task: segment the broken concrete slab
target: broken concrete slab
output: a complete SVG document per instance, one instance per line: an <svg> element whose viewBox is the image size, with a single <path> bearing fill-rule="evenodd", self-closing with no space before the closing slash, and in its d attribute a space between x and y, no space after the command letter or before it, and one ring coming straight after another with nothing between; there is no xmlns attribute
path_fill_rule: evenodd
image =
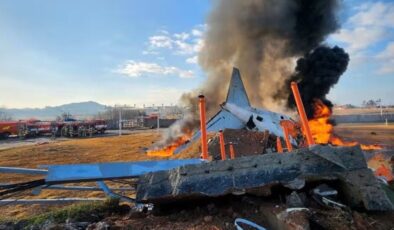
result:
<svg viewBox="0 0 394 230"><path fill-rule="evenodd" d="M166 171L151 173L141 176L137 186L136 198L138 202L149 203L171 202L187 198L208 197L222 196L228 194L256 193L260 189L265 190L274 185L291 185L293 181L309 182L325 180L338 180L342 182L343 193L349 198L349 206L362 206L369 210L393 210L394 208L371 171L367 167L363 154L359 146L353 147L341 147L319 146L311 149L299 149L287 154L266 154L257 156L241 157L234 160L216 161L195 165L189 165ZM294 190L300 189L300 183L296 183ZM330 160L334 157L328 157L329 153L335 155L335 160Z"/></svg>

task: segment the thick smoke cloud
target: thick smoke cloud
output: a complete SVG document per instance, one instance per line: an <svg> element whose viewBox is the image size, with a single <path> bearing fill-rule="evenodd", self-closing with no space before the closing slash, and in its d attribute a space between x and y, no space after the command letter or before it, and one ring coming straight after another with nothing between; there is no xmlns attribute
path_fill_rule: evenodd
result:
<svg viewBox="0 0 394 230"><path fill-rule="evenodd" d="M296 72L291 77L286 85L290 86L290 82L293 81L298 82L299 89L301 94L304 105L308 118L313 118L313 105L315 100L319 99L331 109L333 105L326 97L330 90L338 81L340 77L345 71L348 65L349 60L349 56L343 49L336 46L332 48L320 46L297 61ZM293 96L286 91L288 106L294 108L295 106L295 102Z"/></svg>
<svg viewBox="0 0 394 230"><path fill-rule="evenodd" d="M225 99L232 67L234 66L239 68L252 105L259 107L263 107L283 113L287 104L287 96L285 91L278 97L278 91L286 86L286 81L293 73L296 59L308 53L322 43L329 34L337 30L339 26L336 19L336 13L340 0L217 0L212 11L207 20L207 30L204 41L204 45L199 55L199 64L207 75L207 79L202 86L195 91L182 96L181 100L183 104L190 108L190 121L183 123L190 125L189 129L195 128L198 123L197 98L198 94L203 93L207 99L207 117L213 116L217 111L218 106ZM163 143L172 141L175 137L167 134L167 138ZM175 125L174 129L179 129Z"/></svg>
<svg viewBox="0 0 394 230"><path fill-rule="evenodd" d="M222 102L225 96L232 66L239 67L253 105L276 109L282 108L286 101L278 101L274 97L278 89L284 87L285 79L289 77L293 71L295 59L309 52L323 42L328 35L337 30L339 26L336 19L336 11L338 7L338 0L248 0L244 1L234 0L221 0L216 2L214 9L207 21L208 28L203 48L199 56L199 63L208 74L208 78L200 90L204 93L209 101L208 111L211 115L217 110L217 106ZM193 94L193 99L197 96Z"/></svg>

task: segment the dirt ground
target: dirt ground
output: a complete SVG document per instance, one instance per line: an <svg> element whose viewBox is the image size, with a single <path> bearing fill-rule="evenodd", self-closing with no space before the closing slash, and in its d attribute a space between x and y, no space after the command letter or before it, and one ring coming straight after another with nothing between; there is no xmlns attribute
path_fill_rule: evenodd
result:
<svg viewBox="0 0 394 230"><path fill-rule="evenodd" d="M20 139L18 137L14 137L4 140L0 140L0 150L9 149L19 147L37 145L50 143L64 141L68 139L66 138L61 138L53 139L49 137L42 137L27 139Z"/></svg>
<svg viewBox="0 0 394 230"><path fill-rule="evenodd" d="M339 124L334 127L334 132L338 134L347 140L354 140L360 143L365 144L378 144L388 149L394 149L394 124L390 124L386 126L385 124L373 124L368 123L364 124L358 123L352 123L348 124Z"/></svg>
<svg viewBox="0 0 394 230"><path fill-rule="evenodd" d="M71 138L72 139L65 137L58 137L54 139L49 135L45 135L47 136L40 136L38 137L25 139L21 139L15 136L4 140L5 139L0 139L0 150L26 146L29 146L45 144L70 140L74 140ZM119 131L117 130L108 130L103 134L97 134L92 137L94 138L107 137L114 136L118 136ZM122 130L122 134L126 135L141 132L141 130Z"/></svg>
<svg viewBox="0 0 394 230"><path fill-rule="evenodd" d="M148 157L145 153L145 148L150 146L160 138L160 134L156 131L147 130L133 133L129 135L94 138L78 139L70 139L57 142L49 142L32 145L0 150L0 166L35 168L45 165L54 164L61 164L84 163L107 162L141 161L141 160L160 159L156 157ZM102 192L79 192L55 190L44 190L37 196L24 193L15 198L53 198L76 197L104 197ZM15 206L9 205L0 207L3 217L21 217L39 213L46 211L53 207L48 206L32 205L34 206L19 205ZM40 176L28 176L17 174L0 174L0 183L13 183L43 178ZM81 185L87 185L94 186L94 183L85 183Z"/></svg>
<svg viewBox="0 0 394 230"><path fill-rule="evenodd" d="M0 150L0 166L6 166L36 168L41 165L56 164L83 163L106 162L137 161L155 159L164 159L156 157L148 157L145 152L146 148L150 147L155 141L159 140L161 134L154 130L142 131L122 136L117 136L81 139L76 139L58 142L45 143ZM394 149L394 125L387 126L378 124L342 124L335 127L336 133L349 140L355 140L367 144L381 144L390 149ZM14 206L10 205L1 207L0 208L3 217L11 217L16 218L44 212L58 207L54 206L33 205L27 206L22 205ZM75 197L104 197L103 192L76 192L52 190L45 190L38 196L34 196L27 194L21 194L18 198L52 198ZM41 177L28 177L19 175L7 174L0 174L0 183L9 183L32 180ZM194 156L194 154L188 156Z"/></svg>

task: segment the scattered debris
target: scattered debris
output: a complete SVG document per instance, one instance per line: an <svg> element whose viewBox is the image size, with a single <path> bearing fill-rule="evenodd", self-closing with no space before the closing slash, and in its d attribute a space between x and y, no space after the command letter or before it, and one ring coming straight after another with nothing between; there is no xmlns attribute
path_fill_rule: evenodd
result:
<svg viewBox="0 0 394 230"><path fill-rule="evenodd" d="M316 202L323 206L326 205L331 207L332 206L344 207L344 205L337 203L331 200L331 199L336 200L338 194L337 190L334 189L330 187L325 184L321 184L312 191L313 194L312 197Z"/></svg>
<svg viewBox="0 0 394 230"><path fill-rule="evenodd" d="M265 132L251 131L244 129L224 129L223 133L225 141L225 143L233 143L234 151L236 157L256 155L267 153L272 153L276 147L276 136ZM217 135L212 138L208 145L208 151L214 160L220 160L220 147L219 136ZM226 152L229 159L229 145L226 145Z"/></svg>
<svg viewBox="0 0 394 230"><path fill-rule="evenodd" d="M136 200L140 202L157 204L192 198L214 197L227 195L241 190L248 194L270 195L270 188L281 185L293 190L302 189L298 186L294 187L288 185L295 180L304 181L304 183L320 181L337 181L338 188L346 198L347 204L353 207L363 207L368 210L382 211L393 210L394 206L389 200L371 171L367 167L363 154L359 146L353 147L342 147L316 146L310 149L298 149L288 154L268 154L237 158L235 160L217 161L195 165L187 165L172 170L149 173L141 176L137 186Z"/></svg>
<svg viewBox="0 0 394 230"><path fill-rule="evenodd" d="M304 202L300 195L295 191L294 190L291 194L286 197L286 203L287 207L291 208L304 207L305 207Z"/></svg>
<svg viewBox="0 0 394 230"><path fill-rule="evenodd" d="M255 223L251 221L241 218L237 218L236 220L235 218L234 225L236 226L237 230L243 230L243 229L240 225L241 223L251 227L253 227L258 230L266 230L266 229L259 225L258 225Z"/></svg>

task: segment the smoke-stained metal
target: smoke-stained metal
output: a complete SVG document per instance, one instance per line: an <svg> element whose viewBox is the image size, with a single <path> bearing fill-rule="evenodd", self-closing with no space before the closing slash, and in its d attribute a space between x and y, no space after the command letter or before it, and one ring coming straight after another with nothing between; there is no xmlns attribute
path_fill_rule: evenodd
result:
<svg viewBox="0 0 394 230"><path fill-rule="evenodd" d="M241 107L249 107L251 106L249 100L248 96L247 96L245 88L241 78L239 69L235 68L233 68L232 76L231 79L227 95L226 102L230 103L235 104Z"/></svg>
<svg viewBox="0 0 394 230"><path fill-rule="evenodd" d="M277 137L276 144L278 154L279 153L283 153L283 149L280 137Z"/></svg>
<svg viewBox="0 0 394 230"><path fill-rule="evenodd" d="M226 160L225 144L223 130L219 130L219 138L220 146L221 160Z"/></svg>
<svg viewBox="0 0 394 230"><path fill-rule="evenodd" d="M283 129L284 137L288 153L289 152L291 152L293 150L292 145L289 138L289 134L287 125L285 123L281 123L282 129ZM280 142L280 139L279 140ZM283 152L283 149L282 150Z"/></svg>
<svg viewBox="0 0 394 230"><path fill-rule="evenodd" d="M245 128L262 132L266 130L275 135L284 137L283 132L279 124L284 120L291 120L291 118L284 114L276 113L268 110L246 106L249 102L245 104L241 101L234 100L230 101L227 101L221 104L222 109L207 122L206 127L206 132L218 132L219 130L230 129L240 129ZM237 74L233 75L232 78L237 80L232 80L229 87L229 91L233 91L232 93L228 93L229 95L247 95L243 86L240 74L238 69L234 68ZM201 129L192 136L192 137L190 142L177 148L174 152L176 154L189 146L191 142L195 141L199 138L201 138ZM294 139L291 139L292 144L297 145ZM238 84L238 87L234 86L231 84ZM234 103L240 103L242 104L232 104ZM247 96L244 97L247 99Z"/></svg>
<svg viewBox="0 0 394 230"><path fill-rule="evenodd" d="M199 101L200 119L200 124L201 138L201 142L202 158L206 160L208 159L208 150L207 139L206 120L206 116L205 99L204 95L199 95Z"/></svg>
<svg viewBox="0 0 394 230"><path fill-rule="evenodd" d="M235 159L235 153L234 149L233 144L231 141L229 144L230 157L231 159Z"/></svg>
<svg viewBox="0 0 394 230"><path fill-rule="evenodd" d="M296 82L292 82L291 85L291 87L293 94L297 107L297 109L299 113L304 134L305 135L307 140L308 146L311 146L315 144L313 139L311 133L309 126L308 121L303 104L299 91L298 87Z"/></svg>

